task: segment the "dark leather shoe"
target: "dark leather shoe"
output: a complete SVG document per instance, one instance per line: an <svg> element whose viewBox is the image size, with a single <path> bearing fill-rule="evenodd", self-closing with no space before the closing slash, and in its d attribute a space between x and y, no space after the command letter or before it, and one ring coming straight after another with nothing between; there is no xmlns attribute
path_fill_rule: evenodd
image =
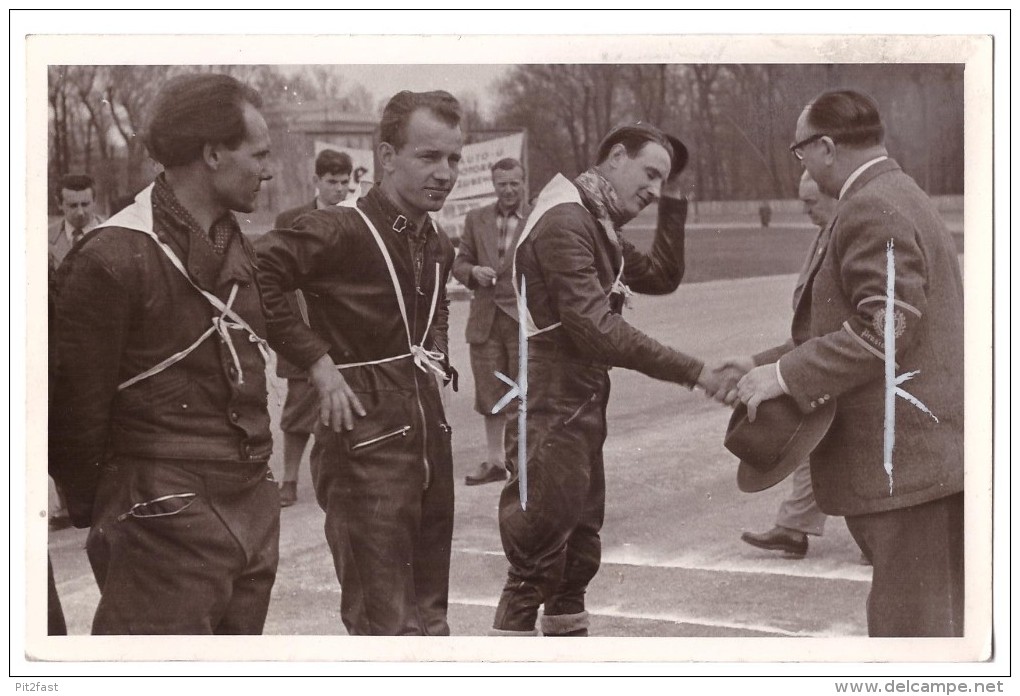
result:
<svg viewBox="0 0 1020 696"><path fill-rule="evenodd" d="M505 480L507 475L506 470L500 467L491 466L487 462L483 462L479 466L475 473L468 475L465 479L465 484L469 486L481 485L492 482L496 482Z"/></svg>
<svg viewBox="0 0 1020 696"><path fill-rule="evenodd" d="M755 547L770 550L782 551L791 557L802 558L806 555L808 548L807 534L777 526L767 532L759 534L749 532L745 532L740 536L743 541Z"/></svg>
<svg viewBox="0 0 1020 696"><path fill-rule="evenodd" d="M50 531L58 531L72 527L72 522L69 516L65 515L55 515L49 518L48 525Z"/></svg>
<svg viewBox="0 0 1020 696"><path fill-rule="evenodd" d="M280 483L280 503L281 507L289 507L293 505L297 502L297 497L296 482L291 482L285 481Z"/></svg>

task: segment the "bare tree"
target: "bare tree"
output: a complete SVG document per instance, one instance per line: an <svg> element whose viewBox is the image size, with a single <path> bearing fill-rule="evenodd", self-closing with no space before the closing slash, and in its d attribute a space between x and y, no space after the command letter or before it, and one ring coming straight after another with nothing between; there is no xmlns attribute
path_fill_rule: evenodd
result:
<svg viewBox="0 0 1020 696"><path fill-rule="evenodd" d="M625 66L625 74L630 85L636 104L638 117L646 120L654 124L665 124L666 103L669 81L669 66L664 64L654 65L636 65Z"/></svg>
<svg viewBox="0 0 1020 696"><path fill-rule="evenodd" d="M692 71L697 123L695 130L697 137L697 148L700 154L698 161L699 190L703 191L709 198L720 198L724 186L721 177L721 161L718 155L717 120L714 89L721 72L721 65L692 65Z"/></svg>
<svg viewBox="0 0 1020 696"><path fill-rule="evenodd" d="M614 125L633 114L633 97L624 85L629 81L623 65L524 65L516 67L496 86L501 96L494 125L512 128L526 128L529 133L529 160L532 171L528 178L533 186L540 187L558 170L572 177L590 165L600 138Z"/></svg>
<svg viewBox="0 0 1020 696"><path fill-rule="evenodd" d="M145 167L147 158L142 136L146 111L166 78L175 74L185 72L182 68L170 66L110 66L105 89L106 101L112 121L126 148L126 179L123 183L124 189L120 194L132 193L146 184L150 178L151 171Z"/></svg>
<svg viewBox="0 0 1020 696"><path fill-rule="evenodd" d="M588 64L516 65L495 85L497 105L486 123L472 94L463 95L467 128L525 128L528 132L529 181L533 194L558 171L572 177L590 165L600 138L612 127L626 120L644 119L682 136L692 153L687 173L700 200L795 196L800 167L787 151L799 112L822 89L853 88L867 92L877 99L886 122L888 150L931 195L963 191L963 69L960 65L884 64L767 65L675 64L637 65ZM345 81L342 66L207 65L203 66L79 66L49 66L49 182L69 171L89 171L101 184L101 193L108 201L143 187L152 177L140 135L148 106L168 77L187 72L224 72L259 89L267 106L325 100L339 112L378 113L382 106L364 86Z"/></svg>
<svg viewBox="0 0 1020 696"><path fill-rule="evenodd" d="M72 140L68 99L67 68L60 66L48 66L48 98L50 115L49 178L52 190L58 176L69 169L71 159Z"/></svg>
<svg viewBox="0 0 1020 696"><path fill-rule="evenodd" d="M349 106L348 110L353 113L362 114L373 114L373 96L363 85L355 83L347 92L345 98Z"/></svg>
<svg viewBox="0 0 1020 696"><path fill-rule="evenodd" d="M338 66L324 65L316 65L312 66L307 66L306 70L316 89L316 96L320 99L329 99L338 100L342 95L342 88L343 79L338 69Z"/></svg>

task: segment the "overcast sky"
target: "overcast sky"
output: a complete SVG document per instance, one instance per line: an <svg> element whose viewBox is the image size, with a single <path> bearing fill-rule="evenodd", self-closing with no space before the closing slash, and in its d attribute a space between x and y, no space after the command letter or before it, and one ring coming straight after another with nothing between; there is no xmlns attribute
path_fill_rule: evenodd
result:
<svg viewBox="0 0 1020 696"><path fill-rule="evenodd" d="M403 89L422 91L437 89L447 90L459 98L466 98L470 93L477 97L482 113L488 117L495 98L494 82L509 69L509 65L438 65L405 64L401 65L342 65L340 71L346 83L340 88L345 89L355 82L361 84L373 95L376 104Z"/></svg>

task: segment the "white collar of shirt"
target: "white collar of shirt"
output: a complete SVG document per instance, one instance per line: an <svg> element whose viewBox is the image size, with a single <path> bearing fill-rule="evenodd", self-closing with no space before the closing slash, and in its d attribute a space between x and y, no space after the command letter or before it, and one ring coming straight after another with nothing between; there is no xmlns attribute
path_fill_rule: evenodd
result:
<svg viewBox="0 0 1020 696"><path fill-rule="evenodd" d="M888 159L888 155L882 155L866 162L852 172L843 185L839 193L838 199L842 199L845 194L855 180L861 176L868 168L875 164L884 160Z"/></svg>
<svg viewBox="0 0 1020 696"><path fill-rule="evenodd" d="M69 242L74 242L73 235L74 227L70 225L66 219L63 220L63 230L66 237ZM89 221L82 229L83 233L88 233L99 224L94 216Z"/></svg>
<svg viewBox="0 0 1020 696"><path fill-rule="evenodd" d="M514 217L521 218L520 209L521 207L519 203L513 210L507 212L503 212L500 206L497 203L496 208L497 217Z"/></svg>

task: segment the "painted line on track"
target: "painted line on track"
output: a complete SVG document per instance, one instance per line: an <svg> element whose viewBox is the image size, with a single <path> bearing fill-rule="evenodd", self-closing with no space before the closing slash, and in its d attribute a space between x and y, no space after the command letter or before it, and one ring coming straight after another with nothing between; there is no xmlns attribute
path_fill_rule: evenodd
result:
<svg viewBox="0 0 1020 696"><path fill-rule="evenodd" d="M751 631L772 636L793 637L840 637L846 634L827 631L823 632L791 631L767 625L717 620L703 617L688 616L674 613L625 611L613 606L593 606L589 604L585 609L591 614L599 616L646 621L653 621L736 630ZM458 597L451 594L449 600L451 604L489 608L496 609L497 603L489 599Z"/></svg>
<svg viewBox="0 0 1020 696"><path fill-rule="evenodd" d="M667 561L637 558L629 554L626 558L614 557L613 551L603 551L601 566L628 566L652 568L785 576L826 580L838 580L871 583L871 568L847 563L821 568L809 561L783 558L753 560L749 559L746 563L720 562L702 559L681 558ZM475 555L505 558L502 552L487 550L463 548L454 548L454 552Z"/></svg>

